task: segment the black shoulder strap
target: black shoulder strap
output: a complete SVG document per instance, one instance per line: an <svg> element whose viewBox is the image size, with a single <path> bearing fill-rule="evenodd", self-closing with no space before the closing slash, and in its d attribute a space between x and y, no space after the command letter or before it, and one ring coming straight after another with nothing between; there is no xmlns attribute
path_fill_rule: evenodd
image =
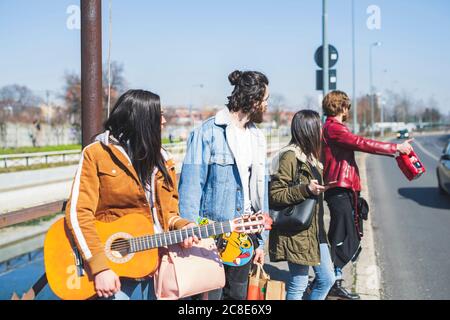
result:
<svg viewBox="0 0 450 320"><path fill-rule="evenodd" d="M319 181L319 183L323 184L323 178L322 178L320 173L316 166L311 165L311 170L315 179Z"/></svg>
<svg viewBox="0 0 450 320"><path fill-rule="evenodd" d="M48 283L48 280L46 276L46 273L44 273L28 291L24 294L23 294L22 298L19 298L16 293L13 293L11 300L34 300L39 293L43 290Z"/></svg>
<svg viewBox="0 0 450 320"><path fill-rule="evenodd" d="M305 174L306 175L311 177L312 178L311 174L307 170L301 169L301 164L303 164L304 163L297 159L297 165L295 178L294 182L296 183L300 183L301 175Z"/></svg>

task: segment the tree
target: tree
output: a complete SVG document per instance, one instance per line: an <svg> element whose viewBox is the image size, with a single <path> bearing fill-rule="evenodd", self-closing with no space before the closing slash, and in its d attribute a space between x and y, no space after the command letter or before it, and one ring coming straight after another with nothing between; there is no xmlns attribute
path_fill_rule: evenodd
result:
<svg viewBox="0 0 450 320"><path fill-rule="evenodd" d="M65 102L69 118L69 121L72 127L72 129L77 138L79 143L81 143L81 80L79 75L75 73L66 73L64 77L65 81L62 96Z"/></svg>
<svg viewBox="0 0 450 320"><path fill-rule="evenodd" d="M319 107L317 98L311 95L306 95L303 100L302 110L303 109L307 109L316 111L320 113L320 108Z"/></svg>
<svg viewBox="0 0 450 320"><path fill-rule="evenodd" d="M443 117L438 107L437 101L432 97L427 101L426 106L420 116L421 116L422 121L426 122L435 123L439 123Z"/></svg>
<svg viewBox="0 0 450 320"><path fill-rule="evenodd" d="M15 84L5 86L0 89L0 106L4 106L9 105L14 109L13 112L19 112L28 107L37 107L42 101L42 99L35 95L28 87Z"/></svg>
<svg viewBox="0 0 450 320"><path fill-rule="evenodd" d="M273 116L273 121L275 121L278 128L279 125L280 127L281 121L281 114L284 107L285 109L286 102L285 98L283 95L275 93L271 95L269 104L271 108L275 111L272 112Z"/></svg>
<svg viewBox="0 0 450 320"><path fill-rule="evenodd" d="M37 96L28 87L15 84L0 87L0 138L3 142L3 145L6 146L7 134L7 129L6 127L8 122L21 122L30 123L39 121L41 116L41 110L37 107L43 100Z"/></svg>
<svg viewBox="0 0 450 320"><path fill-rule="evenodd" d="M367 127L370 122L370 96L368 95L362 95L364 96L360 96L357 100L358 105L357 110L357 120L361 127L360 131L363 132L365 131ZM355 109L353 106L350 110L349 119L353 119L353 113Z"/></svg>
<svg viewBox="0 0 450 320"><path fill-rule="evenodd" d="M40 111L38 108L39 104L42 103L42 99L34 94L28 87L15 84L9 85L0 88L0 109L6 109L2 113L4 117L8 116L8 121L14 121L31 122L36 120L36 117L40 117Z"/></svg>
<svg viewBox="0 0 450 320"><path fill-rule="evenodd" d="M81 78L79 74L75 73L67 73L65 76L65 83L62 96L64 100L69 114L70 122L74 131L80 142L81 140ZM114 61L111 64L111 108L114 106L119 96L125 89L127 85L124 75L124 69L123 65ZM103 80L102 87L103 85L102 98L103 120L106 120L107 114L108 92L108 70L107 65L104 65L103 70Z"/></svg>
<svg viewBox="0 0 450 320"><path fill-rule="evenodd" d="M115 104L120 95L125 91L127 86L127 82L124 76L124 65L116 61L112 61L111 64L111 109ZM108 66L106 63L103 67L103 114L107 116L108 96L109 89L108 78Z"/></svg>

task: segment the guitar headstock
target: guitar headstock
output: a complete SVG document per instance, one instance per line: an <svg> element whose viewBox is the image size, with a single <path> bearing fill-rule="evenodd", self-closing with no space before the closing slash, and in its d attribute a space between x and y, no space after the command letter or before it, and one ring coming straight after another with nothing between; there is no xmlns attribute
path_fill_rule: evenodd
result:
<svg viewBox="0 0 450 320"><path fill-rule="evenodd" d="M233 219L230 224L231 224L231 228L234 232L250 234L253 233L259 233L265 230L271 230L272 224L273 222L271 218L268 214L264 214L260 212L254 214L245 214L238 218Z"/></svg>

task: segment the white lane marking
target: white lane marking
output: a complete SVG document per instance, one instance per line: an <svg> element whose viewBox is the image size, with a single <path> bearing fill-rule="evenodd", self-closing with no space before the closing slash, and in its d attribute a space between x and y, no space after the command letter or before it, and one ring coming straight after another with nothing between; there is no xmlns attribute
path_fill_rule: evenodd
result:
<svg viewBox="0 0 450 320"><path fill-rule="evenodd" d="M439 161L439 157L436 156L430 152L419 142L418 141L416 138L413 142L420 148L418 149L420 149L429 156L437 161Z"/></svg>

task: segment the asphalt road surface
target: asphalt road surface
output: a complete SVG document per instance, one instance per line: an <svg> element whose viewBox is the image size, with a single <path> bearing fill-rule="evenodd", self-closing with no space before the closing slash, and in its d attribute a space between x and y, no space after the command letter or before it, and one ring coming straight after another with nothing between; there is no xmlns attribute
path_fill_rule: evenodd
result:
<svg viewBox="0 0 450 320"><path fill-rule="evenodd" d="M380 156L368 156L367 161L368 185L373 205L371 209L377 253L382 276L383 299L398 299L402 300L417 299L450 299L450 196L440 194L437 186L436 169L438 160L450 134L435 136L416 136L413 145L416 152L428 171L423 176L416 180L409 182L400 171L394 159Z"/></svg>

